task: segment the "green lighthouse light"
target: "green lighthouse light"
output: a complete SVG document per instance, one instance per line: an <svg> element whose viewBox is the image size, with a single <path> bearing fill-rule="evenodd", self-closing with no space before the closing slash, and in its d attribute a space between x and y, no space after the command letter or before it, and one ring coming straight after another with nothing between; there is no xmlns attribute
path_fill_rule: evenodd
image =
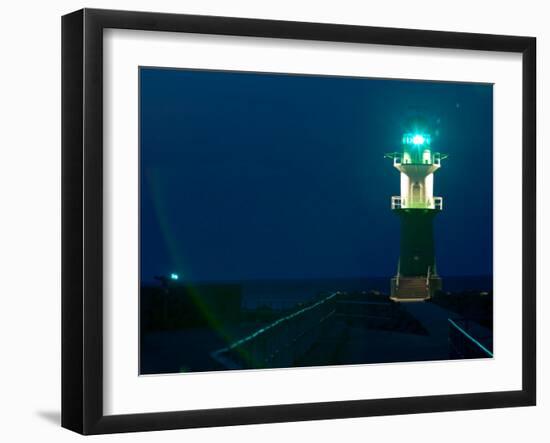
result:
<svg viewBox="0 0 550 443"><path fill-rule="evenodd" d="M413 144L416 145L420 145L424 144L425 140L424 136L420 135L421 134L416 134L412 139Z"/></svg>
<svg viewBox="0 0 550 443"><path fill-rule="evenodd" d="M429 134L425 133L415 132L410 133L406 133L403 135L402 142L405 145L412 145L418 147L426 145L430 145L431 141L431 138Z"/></svg>

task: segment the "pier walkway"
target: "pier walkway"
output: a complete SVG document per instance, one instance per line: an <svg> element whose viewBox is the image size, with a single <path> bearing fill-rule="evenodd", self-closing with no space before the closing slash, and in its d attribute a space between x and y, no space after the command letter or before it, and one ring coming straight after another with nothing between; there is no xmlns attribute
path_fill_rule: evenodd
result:
<svg viewBox="0 0 550 443"><path fill-rule="evenodd" d="M397 303L383 296L351 295L340 292L336 292L259 329L226 347L212 352L211 357L219 364L228 369L292 367L303 366L445 360L453 358L492 358L492 344L489 330L476 324L466 324L454 313L431 302L417 302Z"/></svg>

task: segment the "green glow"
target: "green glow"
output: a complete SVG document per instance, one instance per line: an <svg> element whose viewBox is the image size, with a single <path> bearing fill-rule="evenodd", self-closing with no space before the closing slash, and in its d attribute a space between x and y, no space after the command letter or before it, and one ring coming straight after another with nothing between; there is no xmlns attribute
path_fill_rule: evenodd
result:
<svg viewBox="0 0 550 443"><path fill-rule="evenodd" d="M170 224L168 216L169 209L173 203L165 199L164 195L161 191L162 177L158 169L145 169L146 183L153 198L154 209L161 228L161 233L163 237L163 242L169 252L172 259L177 268L184 271L185 278L188 282L193 281L193 270L185 256L181 254L182 248L178 247L178 243L174 235L174 227ZM198 290L192 284L187 283L190 296L194 304L207 321L211 328L216 331L226 343L231 343L233 339L226 329L211 311L209 307L205 304Z"/></svg>
<svg viewBox="0 0 550 443"><path fill-rule="evenodd" d="M179 275L175 273L171 273L170 276L171 279L173 280L177 280L179 279Z"/></svg>

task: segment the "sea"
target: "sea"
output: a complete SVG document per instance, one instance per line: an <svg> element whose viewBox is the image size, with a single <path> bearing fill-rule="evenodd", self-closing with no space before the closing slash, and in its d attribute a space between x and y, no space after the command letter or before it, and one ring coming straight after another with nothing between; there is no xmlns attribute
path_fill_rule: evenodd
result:
<svg viewBox="0 0 550 443"><path fill-rule="evenodd" d="M384 294L388 294L390 289L390 277L374 277L372 278L343 278L319 279L271 280L259 280L241 281L242 301L242 307L246 309L255 309L261 307L276 309L289 309L300 303L306 303L318 297L338 291L346 292L377 291ZM492 291L493 281L492 276L442 276L443 286L443 291L453 293L467 291Z"/></svg>

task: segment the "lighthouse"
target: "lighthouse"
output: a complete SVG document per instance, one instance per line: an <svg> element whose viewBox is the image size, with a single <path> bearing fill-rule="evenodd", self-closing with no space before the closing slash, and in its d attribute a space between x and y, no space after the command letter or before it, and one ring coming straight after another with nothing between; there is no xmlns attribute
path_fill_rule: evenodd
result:
<svg viewBox="0 0 550 443"><path fill-rule="evenodd" d="M386 157L393 159L393 165L400 173L400 196L391 196L391 210L400 217L401 228L400 237L400 254L395 277L391 278L391 298L395 301L422 301L430 298L443 285L437 272L434 247L433 222L436 215L443 210L443 198L433 196L435 172L440 169L442 160L448 156L433 151L431 146L432 138L425 125L418 121L412 121L408 132L403 133L400 151L386 154Z"/></svg>

